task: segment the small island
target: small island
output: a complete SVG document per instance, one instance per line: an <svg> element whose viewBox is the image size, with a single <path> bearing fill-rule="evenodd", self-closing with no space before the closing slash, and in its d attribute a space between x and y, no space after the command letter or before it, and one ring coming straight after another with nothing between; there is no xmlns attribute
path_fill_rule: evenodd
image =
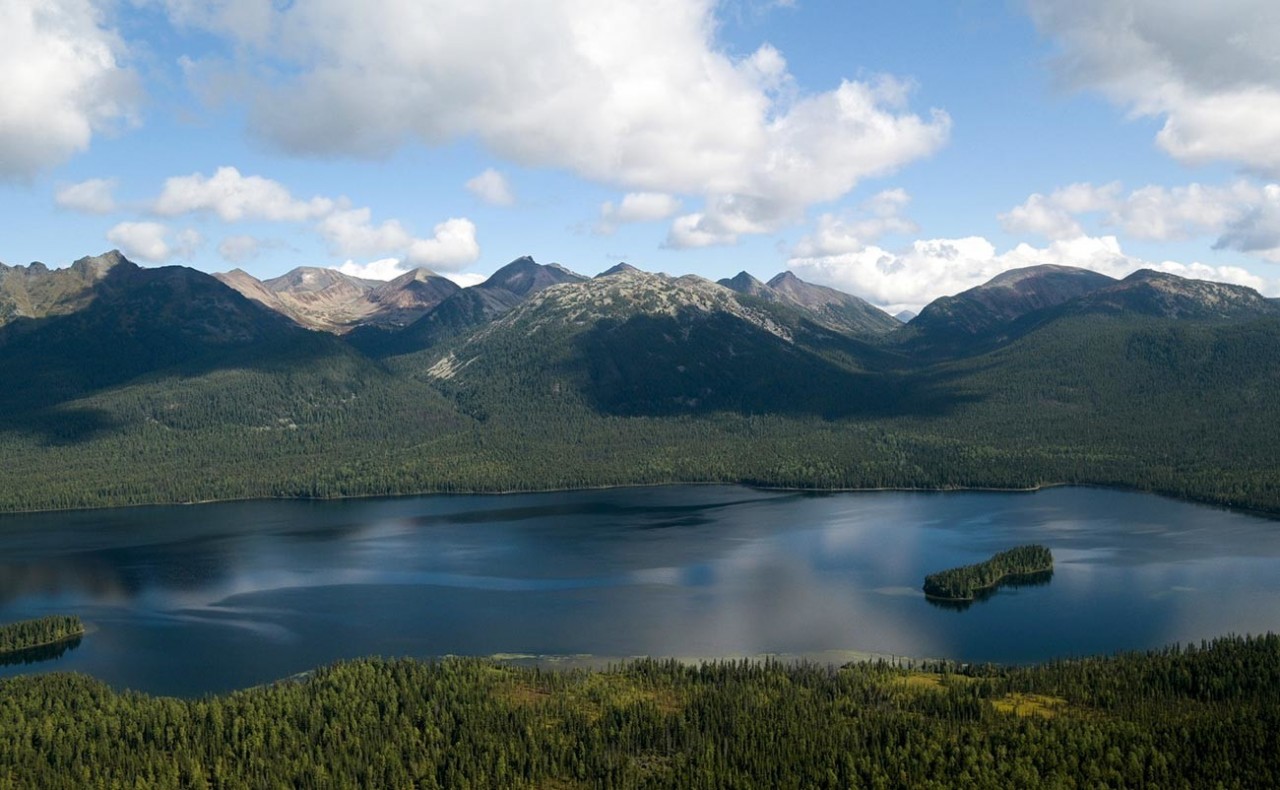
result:
<svg viewBox="0 0 1280 790"><path fill-rule="evenodd" d="M1053 557L1048 547L1033 544L1021 546L998 553L985 562L946 570L926 576L923 587L926 596L932 599L947 601L973 601L980 591L993 589L1006 579L1046 573L1053 571Z"/></svg>
<svg viewBox="0 0 1280 790"><path fill-rule="evenodd" d="M51 615L45 617L17 622L0 626L0 656L49 646L82 636L85 632L84 625L78 616L70 615Z"/></svg>

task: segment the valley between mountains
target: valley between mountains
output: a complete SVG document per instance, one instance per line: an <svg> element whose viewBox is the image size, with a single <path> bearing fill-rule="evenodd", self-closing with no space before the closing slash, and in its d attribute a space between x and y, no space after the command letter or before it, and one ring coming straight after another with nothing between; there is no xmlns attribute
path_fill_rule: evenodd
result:
<svg viewBox="0 0 1280 790"><path fill-rule="evenodd" d="M1192 280L1145 270L1119 280L1082 269L1044 265L1004 273L982 286L934 301L905 323L856 297L781 274L766 283L745 273L719 282L651 273L623 264L591 277L521 257L470 289L420 269L385 284L309 267L263 282L241 271L212 276L184 267L142 268L111 251L61 268L0 265L0 456L10 460L0 481L0 510L10 511L263 497L329 497L441 492L532 490L678 482L714 482L806 488L1026 488L1062 484L1118 486L1280 514L1280 304L1244 287Z"/></svg>

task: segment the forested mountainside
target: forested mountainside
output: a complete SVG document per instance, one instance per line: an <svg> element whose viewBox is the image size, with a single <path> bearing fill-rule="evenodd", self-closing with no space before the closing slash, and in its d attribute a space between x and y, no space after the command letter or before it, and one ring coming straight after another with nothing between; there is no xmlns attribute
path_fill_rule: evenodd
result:
<svg viewBox="0 0 1280 790"><path fill-rule="evenodd" d="M784 788L1271 787L1280 782L1280 638L1223 638L1200 647L1016 668L858 664L842 667L737 662L690 666L647 659L603 672L521 669L481 659L353 661L317 670L304 679L191 701L117 692L85 676L58 674L20 677L0 682L0 751L5 757L4 787L76 788L96 785L165 788L356 787L780 787Z"/></svg>
<svg viewBox="0 0 1280 790"><path fill-rule="evenodd" d="M1116 485L1280 513L1280 398L1280 307L1249 289L1142 271L1121 280L1063 267L1037 267L1006 273L978 289L936 301L906 325L859 300L782 275L766 283L741 275L723 284L618 266L591 279L522 257L479 286L453 291L408 324L357 322L327 332L307 329L286 310L185 267L140 268L111 252L58 270L36 265L0 268L0 452L17 459L0 482L0 510L276 496L332 496L706 481L821 488L1028 487L1068 483ZM309 288L320 294L342 283L312 272ZM432 281L425 273L400 285Z"/></svg>

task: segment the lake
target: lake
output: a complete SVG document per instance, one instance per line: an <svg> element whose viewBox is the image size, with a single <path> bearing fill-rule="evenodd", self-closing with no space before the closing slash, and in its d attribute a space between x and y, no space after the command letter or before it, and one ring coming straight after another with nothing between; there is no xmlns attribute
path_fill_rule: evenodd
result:
<svg viewBox="0 0 1280 790"><path fill-rule="evenodd" d="M0 665L0 676L57 669L87 672L117 687L191 696L264 683L343 658L374 654L424 657L465 654L721 657L774 653L839 661L850 651L980 662L1019 662L1156 647L1226 634L1280 630L1280 521L1136 493L1065 487L1033 493L790 493L726 486L676 486L500 496L441 496L326 502L274 501L0 516L0 622L56 613L79 614L92 629L82 641L49 661ZM1006 588L962 611L933 605L919 591L924 575L1032 541L1051 547L1057 566L1049 584Z"/></svg>

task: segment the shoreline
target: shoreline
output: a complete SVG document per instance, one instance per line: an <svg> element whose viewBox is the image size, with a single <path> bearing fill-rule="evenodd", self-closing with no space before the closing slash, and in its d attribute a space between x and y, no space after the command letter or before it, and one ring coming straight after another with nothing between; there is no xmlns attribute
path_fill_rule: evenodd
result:
<svg viewBox="0 0 1280 790"><path fill-rule="evenodd" d="M88 632L88 628L82 627L79 631L71 633L53 640L11 649L0 649L0 657L11 656L40 648L53 646L78 638L85 636Z"/></svg>
<svg viewBox="0 0 1280 790"><path fill-rule="evenodd" d="M8 516L162 507L180 507L247 502L337 502L376 499L398 499L435 496L501 496L619 490L637 488L719 486L736 487L767 491L822 494L827 493L865 493L888 492L917 493L962 493L966 492L1009 493L1030 493L1060 487L1084 487L1134 491L1178 498L1156 492L1095 484L1047 483L1025 487L969 486L924 487L912 486L848 487L833 488L777 486L737 481L711 481L700 480L604 484L600 485L535 488L451 490L425 490L396 493L353 494L321 497L315 496L244 496L181 501L168 501L4 510L0 508L0 518ZM1280 519L1280 512L1273 516Z"/></svg>
<svg viewBox="0 0 1280 790"><path fill-rule="evenodd" d="M166 501L5 510L0 509L0 519L11 516L33 515L141 508L177 507L235 503L268 502L339 502L378 499L398 499L422 497L485 496L505 496L668 487L719 486L747 488L762 491L819 494L862 493L1033 493L1056 488L1087 488L1155 495L1167 499L1280 521L1280 511L1242 505L1225 504L1214 500L1192 496L1181 496L1161 491L1130 486L1097 483L1051 482L1020 487L1008 486L944 486L940 487L894 486L824 488L814 487L781 486L739 481L683 481L621 483L590 486L569 486L513 489L425 490L396 493L353 494L323 497L311 496L245 496L183 501Z"/></svg>

